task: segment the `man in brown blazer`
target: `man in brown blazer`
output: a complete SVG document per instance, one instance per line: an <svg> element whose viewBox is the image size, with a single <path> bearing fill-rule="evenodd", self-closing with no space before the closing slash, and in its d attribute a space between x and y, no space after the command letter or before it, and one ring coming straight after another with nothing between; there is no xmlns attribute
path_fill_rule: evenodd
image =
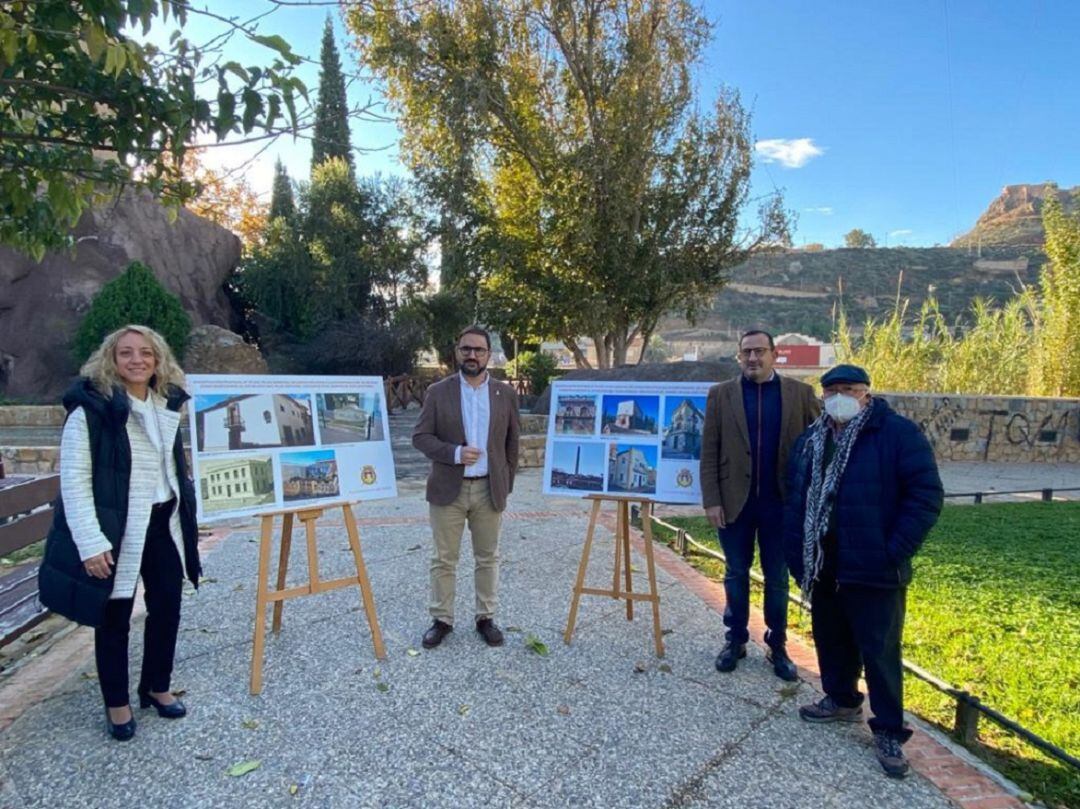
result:
<svg viewBox="0 0 1080 809"><path fill-rule="evenodd" d="M491 348L489 333L477 326L470 326L459 335L456 348L459 372L429 387L412 437L413 445L432 461L426 492L433 535L433 550L430 563L432 626L423 634L423 647L436 648L453 628L456 573L462 535L467 522L473 546L476 629L489 646L501 646L504 636L493 620L497 605L499 530L508 495L512 490L518 461L519 421L517 394L509 384L492 379L486 370Z"/></svg>
<svg viewBox="0 0 1080 809"><path fill-rule="evenodd" d="M753 560L756 535L765 581L764 608L769 659L777 676L789 681L797 680L797 671L786 652L788 576L783 547L783 488L788 456L797 438L818 416L822 408L810 385L774 373L775 347L771 334L753 329L740 337L738 357L742 374L710 388L703 429L700 476L705 514L717 530L726 560L724 584L726 596L724 619L727 640L715 663L717 670L730 673L747 651L749 610L749 573Z"/></svg>

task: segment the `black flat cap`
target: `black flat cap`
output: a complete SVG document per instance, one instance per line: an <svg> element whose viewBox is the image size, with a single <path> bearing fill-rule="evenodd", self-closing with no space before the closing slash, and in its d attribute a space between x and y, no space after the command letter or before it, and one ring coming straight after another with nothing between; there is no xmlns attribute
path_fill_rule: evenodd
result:
<svg viewBox="0 0 1080 809"><path fill-rule="evenodd" d="M841 364L835 366L823 375L820 380L822 387L838 384L864 384L869 386L871 382L869 375L863 368L849 364Z"/></svg>

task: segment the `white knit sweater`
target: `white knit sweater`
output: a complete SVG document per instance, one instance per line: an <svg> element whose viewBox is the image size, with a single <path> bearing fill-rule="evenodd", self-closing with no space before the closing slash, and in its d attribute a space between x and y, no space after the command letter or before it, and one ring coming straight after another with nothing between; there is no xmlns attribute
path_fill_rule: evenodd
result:
<svg viewBox="0 0 1080 809"><path fill-rule="evenodd" d="M131 474L129 484L128 512L111 598L115 599L132 598L136 588L151 510L158 492L163 460L168 483L173 494L180 491L172 449L181 418L180 413L168 410L163 399L150 395L154 410L132 408L126 427L131 449ZM92 465L87 422L82 408L77 408L67 419L61 441L61 490L67 522L82 561L112 549L97 520L92 493ZM183 566L185 562L178 507L170 518L170 532ZM161 447L154 443L143 419L157 413L157 424L160 428Z"/></svg>

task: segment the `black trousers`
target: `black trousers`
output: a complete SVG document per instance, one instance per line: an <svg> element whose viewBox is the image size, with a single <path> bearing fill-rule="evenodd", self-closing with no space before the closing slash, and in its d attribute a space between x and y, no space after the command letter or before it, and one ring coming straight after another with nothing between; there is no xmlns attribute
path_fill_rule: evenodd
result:
<svg viewBox="0 0 1080 809"><path fill-rule="evenodd" d="M903 676L901 660L901 641L905 612L906 588L887 589L844 584L837 587L835 580L827 579L814 584L811 606L812 628L824 692L842 707L858 707L864 699L857 686L860 671L864 669L872 715L868 725L876 732L884 732L904 743L912 735L903 718Z"/></svg>
<svg viewBox="0 0 1080 809"><path fill-rule="evenodd" d="M139 686L149 691L162 692L169 690L180 617L183 574L182 564L169 530L169 519L177 502L173 500L154 507L148 528L140 567L147 613L144 632L145 645ZM109 708L129 705L128 656L130 621L134 599L113 599L108 601L103 625L95 630L95 655L100 686L105 703Z"/></svg>

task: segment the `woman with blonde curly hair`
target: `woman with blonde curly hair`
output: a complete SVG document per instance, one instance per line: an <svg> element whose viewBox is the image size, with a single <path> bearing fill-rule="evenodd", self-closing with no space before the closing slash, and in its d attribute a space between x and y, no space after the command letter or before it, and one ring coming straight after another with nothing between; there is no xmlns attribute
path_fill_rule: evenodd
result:
<svg viewBox="0 0 1080 809"><path fill-rule="evenodd" d="M77 622L95 627L95 656L109 735L120 741L132 738L136 729L128 694L128 636L136 583L141 575L146 606L145 646L138 694L141 708L154 707L161 717L180 718L186 714L185 706L170 691L184 575L197 587L201 569L198 552L194 489L189 478L179 430L182 407L189 397L182 387L184 376L163 337L148 327L130 324L110 334L82 367L80 377L62 399L68 413L61 442L61 491L39 576L41 600L48 608Z"/></svg>

